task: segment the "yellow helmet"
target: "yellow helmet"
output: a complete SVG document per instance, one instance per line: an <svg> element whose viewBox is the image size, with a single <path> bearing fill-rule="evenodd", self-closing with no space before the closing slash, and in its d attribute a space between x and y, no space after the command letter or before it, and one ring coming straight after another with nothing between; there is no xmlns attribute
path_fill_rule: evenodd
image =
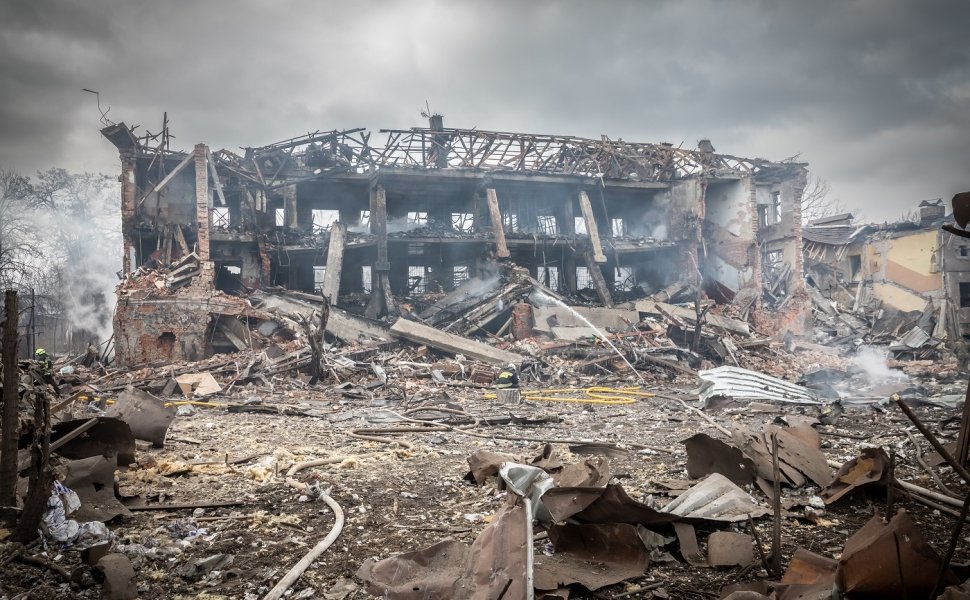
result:
<svg viewBox="0 0 970 600"><path fill-rule="evenodd" d="M45 349L41 348L37 348L34 354L37 356L41 356L46 355L46 353Z"/></svg>

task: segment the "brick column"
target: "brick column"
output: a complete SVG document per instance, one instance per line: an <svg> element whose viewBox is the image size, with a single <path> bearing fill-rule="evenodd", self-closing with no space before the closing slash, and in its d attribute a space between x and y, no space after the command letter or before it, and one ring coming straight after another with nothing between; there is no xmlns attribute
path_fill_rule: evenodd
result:
<svg viewBox="0 0 970 600"><path fill-rule="evenodd" d="M121 189L121 203L123 246L123 270L125 274L132 272L133 268L131 256L133 245L133 234L136 217L136 206L135 171L136 161L133 153L125 152L121 154L122 171L120 177Z"/></svg>
<svg viewBox="0 0 970 600"><path fill-rule="evenodd" d="M203 144L197 144L194 149L196 209L198 248L197 253L201 261L208 261L210 257L209 232L210 222L210 203L208 185L208 173L206 159L207 147Z"/></svg>

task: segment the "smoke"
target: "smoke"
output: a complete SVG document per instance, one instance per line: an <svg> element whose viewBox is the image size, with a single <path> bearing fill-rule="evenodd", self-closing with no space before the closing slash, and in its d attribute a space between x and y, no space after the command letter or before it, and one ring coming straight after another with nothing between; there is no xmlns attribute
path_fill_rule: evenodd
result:
<svg viewBox="0 0 970 600"><path fill-rule="evenodd" d="M41 241L48 246L42 249L47 261L47 280L52 287L48 293L58 301L74 333L89 336L89 341L106 341L112 334L112 317L116 302L115 289L118 283L117 273L122 267L123 240L120 229L121 221L118 183L103 176L87 174L73 175L62 172L41 174L41 186L47 184L48 202L34 213L37 230L45 233Z"/></svg>
<svg viewBox="0 0 970 600"><path fill-rule="evenodd" d="M670 201L667 196L658 194L643 216L625 223L628 235L637 238L646 238L664 242L669 239L668 225L670 213L669 207Z"/></svg>
<svg viewBox="0 0 970 600"><path fill-rule="evenodd" d="M886 365L889 354L888 350L869 346L861 346L853 358L853 365L860 370L861 374L865 377L869 385L874 386L889 384L905 384L910 382L909 376L899 371L891 369Z"/></svg>

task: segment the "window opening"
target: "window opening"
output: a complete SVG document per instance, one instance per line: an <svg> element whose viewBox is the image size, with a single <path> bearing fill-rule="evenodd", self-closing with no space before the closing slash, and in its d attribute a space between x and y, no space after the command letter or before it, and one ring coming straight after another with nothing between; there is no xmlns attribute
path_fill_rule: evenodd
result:
<svg viewBox="0 0 970 600"><path fill-rule="evenodd" d="M548 266L539 266L537 274L539 282L548 288L554 291L560 291L559 270L558 266L550 265Z"/></svg>
<svg viewBox="0 0 970 600"><path fill-rule="evenodd" d="M452 213L451 217L453 229L460 233L472 233L474 226L474 218L472 213Z"/></svg>
<svg viewBox="0 0 970 600"><path fill-rule="evenodd" d="M626 236L626 231L625 226L624 219L620 218L612 218L611 221L612 237L622 237Z"/></svg>
<svg viewBox="0 0 970 600"><path fill-rule="evenodd" d="M339 220L339 211L327 209L312 209L312 233L319 234L330 230L333 224Z"/></svg>
<svg viewBox="0 0 970 600"><path fill-rule="evenodd" d="M537 227L538 233L542 235L553 236L559 234L555 217L551 215L537 215Z"/></svg>
<svg viewBox="0 0 970 600"><path fill-rule="evenodd" d="M427 288L427 267L423 266L408 266L408 273L409 277L408 288L409 292L415 294L424 294Z"/></svg>
<svg viewBox="0 0 970 600"><path fill-rule="evenodd" d="M326 266L318 266L314 265L313 268L313 275L314 291L319 292L322 290L324 282L326 270Z"/></svg>
<svg viewBox="0 0 970 600"><path fill-rule="evenodd" d="M614 289L617 291L630 291L636 286L635 277L635 270L631 267L616 267L614 271Z"/></svg>
<svg viewBox="0 0 970 600"><path fill-rule="evenodd" d="M212 226L220 228L229 228L230 224L230 216L228 207L216 207L212 209Z"/></svg>

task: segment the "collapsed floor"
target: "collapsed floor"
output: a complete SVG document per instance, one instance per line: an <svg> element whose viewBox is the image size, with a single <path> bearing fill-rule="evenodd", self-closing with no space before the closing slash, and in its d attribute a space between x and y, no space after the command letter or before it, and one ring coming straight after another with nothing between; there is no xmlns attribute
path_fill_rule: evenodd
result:
<svg viewBox="0 0 970 600"><path fill-rule="evenodd" d="M479 562L500 574L523 562L498 546L509 540L494 527L523 520L507 506L516 496L494 471L477 471L482 486L465 477L490 458L544 469L558 488L576 484L598 495L620 484L630 499L623 517L596 526L581 514L534 524L535 579L546 598L726 598L729 584L748 582L765 593L769 581L793 582L784 570L804 566L808 550L816 554L815 596L793 587L775 586L776 598L830 597L836 561L848 553L846 542L877 513L887 514L886 466L863 450L881 447L894 456L897 488L890 511L901 507L934 550L930 567L944 554L965 487L949 467L932 462L932 448L888 399L893 393L910 404L944 442L957 437L965 381L954 360L887 362L875 366L850 343L840 350L793 338L776 341L731 314L734 307L710 307L695 330L699 307L663 303L629 308L626 323L614 313L535 303L531 336L516 341L510 332L487 343L436 335L515 300L556 293L513 271L484 293L439 297L440 307L457 307L462 319L427 308L421 314L439 327L394 332L394 326L372 332L388 339L342 344L328 335L320 346L321 374L305 373L314 355L307 338L317 336L324 302L311 295L266 291L246 304L254 349L197 361L132 369L60 363L60 386L70 399L55 415L54 444L96 416L97 426L55 451L88 510L76 520L103 519L111 532L100 538L55 540L47 531L44 546L28 548L40 563L19 563L7 543L2 593L9 597L262 598L335 524L324 498L333 498L346 515L338 540L292 584L288 597L363 598L370 594L391 598L493 597L522 590L505 580L482 581L461 573ZM765 484L763 455L739 475L711 457L751 451L761 431L816 437L821 446L804 465L784 453L780 572L769 572L771 543L771 486ZM723 487L743 511L677 516L661 511L713 470L743 481ZM446 537L469 545L470 566L427 553L428 560L455 579L443 584L412 564L405 569L415 580L389 581L380 560L440 546ZM498 351L521 357L522 399L492 399L494 377L503 360ZM874 477L870 486L848 493L823 487L837 466L862 456L864 468L848 472ZM85 567L80 547L99 546L133 568ZM928 583L926 563L910 561L905 547L903 575L912 578L911 599ZM970 555L962 540L952 566L962 582ZM701 463L688 439L714 445ZM129 424L130 440L106 425L116 419ZM593 532L569 532L574 527L608 528L605 542ZM632 547L628 522L645 526ZM105 463L118 484L105 486ZM760 543L750 540L749 513ZM154 416L139 420L134 405ZM715 532L738 533L714 542Z"/></svg>

